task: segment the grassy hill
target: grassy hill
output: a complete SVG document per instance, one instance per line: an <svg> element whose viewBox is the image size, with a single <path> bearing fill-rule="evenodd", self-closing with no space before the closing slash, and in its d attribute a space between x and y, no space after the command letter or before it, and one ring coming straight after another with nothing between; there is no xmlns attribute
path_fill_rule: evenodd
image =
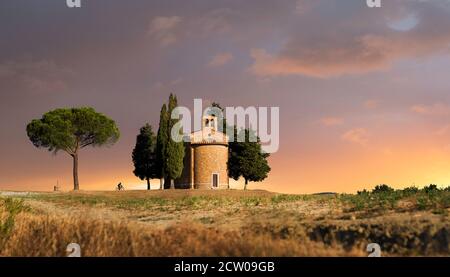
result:
<svg viewBox="0 0 450 277"><path fill-rule="evenodd" d="M434 189L428 190L414 190L361 192L357 195L324 194L320 195L289 195L272 193L265 191L203 191L181 190L149 191L40 193L0 193L0 256L65 256L66 246L72 242L80 243L83 256L367 256L366 247L369 243L380 243L383 256L449 255L450 225L448 213L450 206L450 191Z"/></svg>

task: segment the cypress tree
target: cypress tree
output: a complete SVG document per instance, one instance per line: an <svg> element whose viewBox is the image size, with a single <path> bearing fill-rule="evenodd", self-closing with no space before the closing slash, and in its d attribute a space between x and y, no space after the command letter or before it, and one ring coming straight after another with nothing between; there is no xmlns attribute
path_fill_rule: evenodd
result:
<svg viewBox="0 0 450 277"><path fill-rule="evenodd" d="M173 188L173 181L181 176L183 169L184 165L183 161L184 161L185 150L183 141L178 142L174 141L171 137L171 132L172 128L180 119L171 119L171 115L174 110L177 106L177 97L171 94L169 98L168 111L168 118L169 116L168 125L168 131L167 135L168 139L166 150L166 162L165 171L169 185Z"/></svg>
<svg viewBox="0 0 450 277"><path fill-rule="evenodd" d="M159 126L157 137L156 148L156 154L158 178L160 178L161 189L163 189L165 185L163 181L168 177L165 172L166 164L166 149L168 141L168 123L169 118L166 104L163 104L162 109L161 107Z"/></svg>
<svg viewBox="0 0 450 277"><path fill-rule="evenodd" d="M153 178L158 178L159 175L155 150L156 146L156 139L151 126L147 124L141 128L136 140L136 144L134 149L132 153L132 158L134 165L135 169L133 173L142 180L146 179L147 183L147 189L150 190L150 180Z"/></svg>

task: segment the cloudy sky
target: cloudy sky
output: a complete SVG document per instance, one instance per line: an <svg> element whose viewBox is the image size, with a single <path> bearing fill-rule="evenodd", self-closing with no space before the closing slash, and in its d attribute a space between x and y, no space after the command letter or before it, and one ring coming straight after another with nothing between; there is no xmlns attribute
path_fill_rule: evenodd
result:
<svg viewBox="0 0 450 277"><path fill-rule="evenodd" d="M25 127L30 120L58 107L91 106L116 120L122 133L121 140L112 148L84 149L80 156L80 182L83 189L112 189L120 181L130 188L143 183L132 174L131 154L139 128L148 121L156 128L161 105L172 91L177 95L181 104L192 108L194 98L218 102L225 106L280 106L280 150L269 158L272 169L269 179L261 183L249 184L251 188L293 193L307 193L328 191L351 192L383 183L398 187L433 183L450 185L450 0L384 0L381 8L368 8L365 0L214 0L154 0L82 0L82 9L68 9L64 0L1 0L0 5L0 189L23 190L50 190L58 180L64 190L72 188L71 158L62 152L55 156L43 150L34 148L26 136Z"/></svg>

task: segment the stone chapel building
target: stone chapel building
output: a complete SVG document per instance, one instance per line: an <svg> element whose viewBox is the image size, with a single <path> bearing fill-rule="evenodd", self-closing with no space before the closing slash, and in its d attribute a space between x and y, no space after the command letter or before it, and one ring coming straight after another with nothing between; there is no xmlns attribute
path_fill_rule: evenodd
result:
<svg viewBox="0 0 450 277"><path fill-rule="evenodd" d="M228 136L218 130L218 119L213 115L203 116L202 123L202 129L190 134L190 142L186 143L185 148L184 167L182 175L179 179L175 180L175 188L194 189L201 189L205 190L212 189L229 189L229 181L227 164L228 158Z"/></svg>

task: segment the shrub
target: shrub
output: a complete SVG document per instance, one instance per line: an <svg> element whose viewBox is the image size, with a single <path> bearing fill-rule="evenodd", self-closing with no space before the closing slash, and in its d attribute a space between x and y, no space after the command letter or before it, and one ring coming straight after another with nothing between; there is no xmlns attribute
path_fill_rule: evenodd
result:
<svg viewBox="0 0 450 277"><path fill-rule="evenodd" d="M365 194L355 195L346 194L343 194L339 196L339 200L342 202L350 205L350 210L348 211L360 211L364 210L369 203L370 202L369 193Z"/></svg>
<svg viewBox="0 0 450 277"><path fill-rule="evenodd" d="M357 191L357 195L368 195L370 192L365 189L361 191Z"/></svg>
<svg viewBox="0 0 450 277"><path fill-rule="evenodd" d="M394 189L387 185L383 184L381 185L377 185L372 191L372 193L376 194L377 193L387 193L394 192Z"/></svg>
<svg viewBox="0 0 450 277"><path fill-rule="evenodd" d="M419 196L418 198L417 196L416 203L419 210L424 210L428 208L429 204L429 200L427 196Z"/></svg>
<svg viewBox="0 0 450 277"><path fill-rule="evenodd" d="M420 190L416 187L412 186L414 187L408 187L402 190L402 192L403 196L407 197L409 196L416 195Z"/></svg>
<svg viewBox="0 0 450 277"><path fill-rule="evenodd" d="M262 198L258 197L249 197L247 198L243 198L241 201L244 206L249 207L260 206L265 201Z"/></svg>
<svg viewBox="0 0 450 277"><path fill-rule="evenodd" d="M430 185L423 188L423 191L428 194L433 193L439 191L438 187L436 185L432 184L430 184Z"/></svg>
<svg viewBox="0 0 450 277"><path fill-rule="evenodd" d="M439 203L441 207L445 209L450 208L450 194L448 193L444 193L440 196L439 200Z"/></svg>
<svg viewBox="0 0 450 277"><path fill-rule="evenodd" d="M274 196L271 198L272 203L276 204L286 202L294 202L302 200L305 200L306 197L302 195L295 195L283 194L279 194Z"/></svg>
<svg viewBox="0 0 450 277"><path fill-rule="evenodd" d="M18 200L10 198L6 198L4 199L0 199L0 249L7 238L8 238L14 227L15 221L15 217L23 211L28 210L28 208L23 204L23 200Z"/></svg>

